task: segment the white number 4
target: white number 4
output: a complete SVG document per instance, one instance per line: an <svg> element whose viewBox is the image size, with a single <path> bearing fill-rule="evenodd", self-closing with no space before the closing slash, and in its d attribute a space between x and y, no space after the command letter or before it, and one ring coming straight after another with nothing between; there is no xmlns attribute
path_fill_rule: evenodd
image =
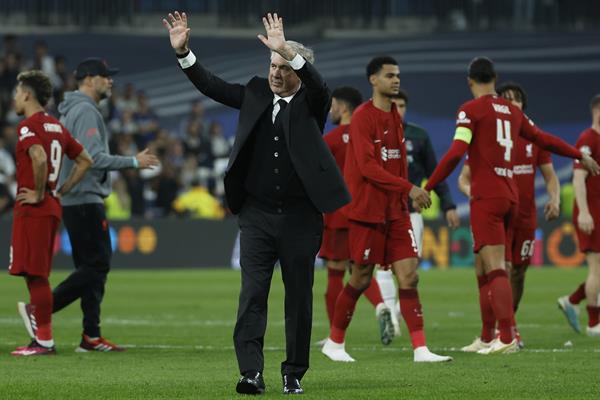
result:
<svg viewBox="0 0 600 400"><path fill-rule="evenodd" d="M497 142L505 149L504 156L505 161L511 161L511 151L513 146L513 142L511 136L511 126L510 121L502 120L497 118Z"/></svg>

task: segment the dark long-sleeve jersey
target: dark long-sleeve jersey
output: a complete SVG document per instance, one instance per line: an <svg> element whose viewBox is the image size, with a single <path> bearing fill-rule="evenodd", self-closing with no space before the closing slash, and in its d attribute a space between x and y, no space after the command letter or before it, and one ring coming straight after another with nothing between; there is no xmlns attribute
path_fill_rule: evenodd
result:
<svg viewBox="0 0 600 400"><path fill-rule="evenodd" d="M429 135L424 129L417 125L410 123L405 123L404 128L405 142L407 154L409 175L409 181L416 186L420 186L423 180L428 178L433 172L437 164L437 160ZM433 189L441 200L441 207L444 212L457 207L454 203L448 186L446 182L442 182ZM412 205L409 201L410 212L413 212Z"/></svg>

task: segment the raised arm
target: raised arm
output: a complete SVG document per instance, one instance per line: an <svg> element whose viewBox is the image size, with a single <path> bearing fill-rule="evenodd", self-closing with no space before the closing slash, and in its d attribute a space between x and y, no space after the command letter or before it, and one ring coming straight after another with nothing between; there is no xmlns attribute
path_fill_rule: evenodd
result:
<svg viewBox="0 0 600 400"><path fill-rule="evenodd" d="M297 53L290 44L286 41L284 33L283 19L276 14L268 13L262 20L267 36L260 34L257 36L262 43L272 51L277 53L287 60L305 86L307 93L307 100L312 113L320 120L325 120L330 106L330 91L325 82L314 66Z"/></svg>
<svg viewBox="0 0 600 400"><path fill-rule="evenodd" d="M198 90L208 97L218 102L233 108L240 109L244 98L244 86L242 85L229 83L214 75L197 62L195 54L189 49L190 29L188 25L186 13L180 13L176 11L173 13L169 13L167 19L162 20L163 24L168 31L171 45L175 51L179 64L188 78Z"/></svg>

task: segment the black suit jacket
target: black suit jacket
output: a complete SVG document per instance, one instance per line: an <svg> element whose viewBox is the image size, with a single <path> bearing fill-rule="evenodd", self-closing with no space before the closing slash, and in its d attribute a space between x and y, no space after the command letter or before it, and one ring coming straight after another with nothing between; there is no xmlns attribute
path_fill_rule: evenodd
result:
<svg viewBox="0 0 600 400"><path fill-rule="evenodd" d="M350 196L342 176L332 155L321 136L330 106L330 93L319 72L307 61L300 70L295 71L303 84L283 113L282 120L286 142L292 163L310 199L320 212L331 212L350 202ZM243 205L247 195L244 184L252 150L246 144L251 133L260 117L272 103L274 95L270 89L267 78L254 77L245 85L228 83L209 72L196 61L191 67L183 69L190 80L200 92L218 102L240 110L237 131L224 182L227 201L232 213L237 214Z"/></svg>

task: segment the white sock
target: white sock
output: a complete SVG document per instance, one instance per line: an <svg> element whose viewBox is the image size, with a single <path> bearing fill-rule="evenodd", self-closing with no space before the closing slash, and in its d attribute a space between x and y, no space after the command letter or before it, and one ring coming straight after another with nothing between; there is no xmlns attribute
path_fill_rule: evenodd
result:
<svg viewBox="0 0 600 400"><path fill-rule="evenodd" d="M385 270L377 270L375 276L380 288L383 300L386 305L393 311L396 301L396 287L394 283L393 274L391 270L383 271Z"/></svg>
<svg viewBox="0 0 600 400"><path fill-rule="evenodd" d="M47 348L50 348L54 346L54 341L53 339L47 340L40 340L40 339L36 337L36 340L38 344Z"/></svg>

